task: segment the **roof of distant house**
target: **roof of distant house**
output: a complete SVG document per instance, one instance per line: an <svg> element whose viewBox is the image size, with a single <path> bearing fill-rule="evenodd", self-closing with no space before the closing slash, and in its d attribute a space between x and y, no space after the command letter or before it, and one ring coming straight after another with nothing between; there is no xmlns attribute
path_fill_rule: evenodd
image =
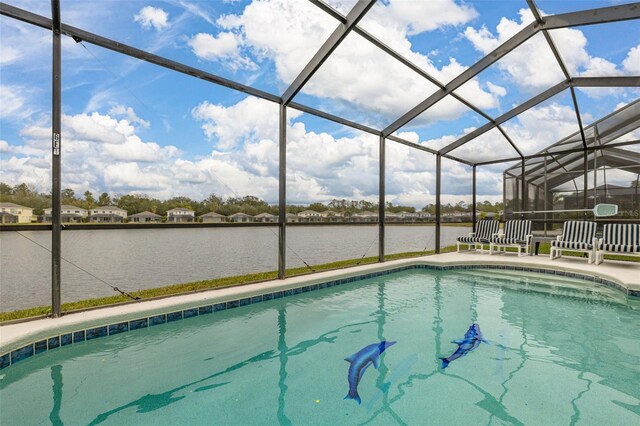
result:
<svg viewBox="0 0 640 426"><path fill-rule="evenodd" d="M30 207L24 206L9 202L0 202L0 207L7 207L20 208L33 209Z"/></svg>
<svg viewBox="0 0 640 426"><path fill-rule="evenodd" d="M263 213L261 213L255 216L257 218L271 218L276 217L275 215L265 212Z"/></svg>
<svg viewBox="0 0 640 426"><path fill-rule="evenodd" d="M229 216L232 217L254 217L250 215L242 212L238 212L231 215Z"/></svg>
<svg viewBox="0 0 640 426"><path fill-rule="evenodd" d="M61 209L72 210L70 209L86 210L86 209L73 205L61 205ZM46 209L52 209L52 207L50 206Z"/></svg>
<svg viewBox="0 0 640 426"><path fill-rule="evenodd" d="M91 209L92 210L108 210L106 209L112 210L116 210L127 211L119 207L111 205L106 205L108 206L98 206Z"/></svg>
<svg viewBox="0 0 640 426"><path fill-rule="evenodd" d="M145 217L159 218L163 217L155 213L147 211L145 211L140 213L130 215L129 218Z"/></svg>
<svg viewBox="0 0 640 426"><path fill-rule="evenodd" d="M189 212L193 212L193 210L191 209L179 207L175 208L174 208L167 210L167 213L171 212L184 211Z"/></svg>

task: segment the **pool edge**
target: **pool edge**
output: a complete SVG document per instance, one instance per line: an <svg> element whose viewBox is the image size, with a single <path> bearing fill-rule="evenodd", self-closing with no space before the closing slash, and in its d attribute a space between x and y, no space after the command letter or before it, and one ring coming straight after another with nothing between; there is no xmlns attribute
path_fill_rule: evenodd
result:
<svg viewBox="0 0 640 426"><path fill-rule="evenodd" d="M600 272L596 273L561 263L551 264L531 263L521 258L505 259L445 259L446 255L438 255L425 258L406 259L371 265L366 265L309 275L221 289L215 289L200 293L184 295L120 306L108 307L63 316L55 319L47 318L23 323L0 326L0 370L33 356L62 346L197 316L209 314L238 307L348 283L410 269L452 270L461 269L485 269L527 271L581 279L613 288L628 296L640 297L640 286L623 282L615 277Z"/></svg>

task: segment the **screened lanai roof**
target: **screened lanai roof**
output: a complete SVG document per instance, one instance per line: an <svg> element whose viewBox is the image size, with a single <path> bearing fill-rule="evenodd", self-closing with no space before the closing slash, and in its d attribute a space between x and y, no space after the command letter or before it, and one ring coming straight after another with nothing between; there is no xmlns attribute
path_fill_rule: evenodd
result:
<svg viewBox="0 0 640 426"><path fill-rule="evenodd" d="M118 2L119 10L89 24L80 11L90 9L92 2L61 2L61 17L52 17L48 2L13 2L0 4L0 13L48 29L60 18L62 34L72 37L78 43L92 44L304 112L396 142L473 165L526 158L558 140L554 113L563 115L563 132L575 135L562 146L571 149L586 145L582 138L593 138L587 129L597 119L638 98L640 83L640 24L640 3L611 4L607 1L513 1L495 2L446 0L430 2L357 0L234 1L206 6L199 2L150 2L146 16L138 2ZM175 47L186 40L162 35L160 30L170 28L167 19L174 16L199 15L209 24L209 34L195 27L186 42L195 56ZM150 29L147 40L141 41L130 34L134 23ZM538 120L538 131L533 135L524 123ZM540 120L536 114L543 110L552 111Z"/></svg>
<svg viewBox="0 0 640 426"><path fill-rule="evenodd" d="M584 128L584 144L582 137L582 132L578 131L542 150L533 157L525 160L524 167L519 163L506 170L507 175L521 179L523 169L528 183L540 187L546 182L547 188L552 191L556 189L561 190L566 188L565 184L582 178L586 169L601 170L605 173L607 169L625 173L633 176L634 182L640 174L640 140L638 140L640 125L640 100L637 100ZM587 155L588 168L585 168L585 151ZM582 185L576 185L576 189Z"/></svg>

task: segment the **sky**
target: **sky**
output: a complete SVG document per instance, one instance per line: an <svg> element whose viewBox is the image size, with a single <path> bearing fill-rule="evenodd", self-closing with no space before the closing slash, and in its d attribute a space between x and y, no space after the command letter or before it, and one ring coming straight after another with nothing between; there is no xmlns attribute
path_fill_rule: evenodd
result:
<svg viewBox="0 0 640 426"><path fill-rule="evenodd" d="M254 195L274 204L278 199L278 105L63 36L62 116L62 186L80 193L145 194L163 199L181 195L202 199L213 193L224 197ZM62 22L280 96L339 23L307 0L127 1L64 1L61 12ZM442 83L447 83L534 20L525 1L378 1L359 25ZM0 181L13 185L24 181L42 191L51 191L51 32L0 16ZM352 31L293 100L380 130L435 92L437 87ZM304 204L347 198L378 201L378 137L288 108L287 113L287 197L289 203ZM495 118L565 79L543 36L539 33L454 92ZM640 75L640 21L625 22L550 31L571 76ZM435 156L388 141L385 175L388 202L419 207L435 201ZM570 92L565 91L504 124L503 128L523 153L531 154L579 130ZM400 137L438 150L488 121L449 95L396 132ZM585 126L640 97L639 89L575 89ZM518 155L496 129L450 153L472 162ZM472 167L447 159L443 163L443 202L470 201ZM511 164L478 167L478 197L492 201L502 200L502 171ZM595 1L537 1L543 15L608 6L621 2ZM48 1L6 1L10 4L50 18L51 13ZM329 0L330 5L346 15L356 0ZM638 132L622 137L640 139Z"/></svg>

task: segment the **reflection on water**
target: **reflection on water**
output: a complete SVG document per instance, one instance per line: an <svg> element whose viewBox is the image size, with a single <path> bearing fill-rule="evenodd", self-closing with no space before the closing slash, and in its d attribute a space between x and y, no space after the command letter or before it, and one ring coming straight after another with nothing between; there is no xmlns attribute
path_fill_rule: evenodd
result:
<svg viewBox="0 0 640 426"><path fill-rule="evenodd" d="M234 228L88 230L62 232L62 254L65 259L112 285L127 291L154 288L175 284L222 277L277 270L278 241L276 228L266 227ZM3 250L0 259L0 312L51 304L51 260L50 253L15 232L1 232L0 246L12 248ZM287 268L303 267L305 262L312 265L377 255L378 225L366 226L294 226L287 230ZM62 262L62 302L116 295L109 286L68 263ZM435 246L433 226L387 226L386 253L433 250ZM470 232L468 227L442 227L442 247L455 244L455 239ZM44 231L30 231L22 233L44 247L51 247L51 233Z"/></svg>
<svg viewBox="0 0 640 426"><path fill-rule="evenodd" d="M42 409L48 409L51 424L203 423L258 424L417 424L427 420L435 424L630 424L637 419L640 400L640 317L637 309L596 293L568 295L566 291L530 291L525 288L550 277L493 272L493 281L511 281L511 286L486 285L490 271L475 276L469 271L408 271L398 274L201 317L76 345L39 356L9 369L0 383L0 424L11 424L19 416L31 415L38 418ZM381 355L379 369L368 369L360 381L361 406L342 399L347 389L347 363L342 359L367 343L385 340L398 340L393 349ZM442 371L437 359L456 345L448 342L474 322L479 323L490 345L483 345ZM28 386L35 399L29 411L14 407ZM47 373L51 381L46 392L40 374ZM63 378L66 389L74 389L74 396L63 394ZM106 395L91 399L94 392Z"/></svg>

